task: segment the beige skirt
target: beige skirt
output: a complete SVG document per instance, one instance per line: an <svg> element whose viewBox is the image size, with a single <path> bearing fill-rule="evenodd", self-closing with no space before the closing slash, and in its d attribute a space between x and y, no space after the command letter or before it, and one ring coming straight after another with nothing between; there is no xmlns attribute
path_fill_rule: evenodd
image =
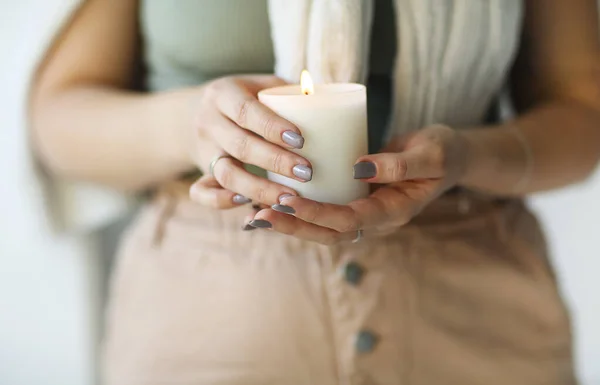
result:
<svg viewBox="0 0 600 385"><path fill-rule="evenodd" d="M104 353L104 385L272 384L299 385L375 384L388 385L481 385L574 385L569 317L558 291L537 221L518 200L492 200L466 192L456 192L440 198L410 224L385 238L365 239L359 243L330 247L309 243L267 230L242 231L243 220L252 208L244 207L220 212L193 204L187 198L186 187L165 189L144 211L125 236L113 277Z"/></svg>

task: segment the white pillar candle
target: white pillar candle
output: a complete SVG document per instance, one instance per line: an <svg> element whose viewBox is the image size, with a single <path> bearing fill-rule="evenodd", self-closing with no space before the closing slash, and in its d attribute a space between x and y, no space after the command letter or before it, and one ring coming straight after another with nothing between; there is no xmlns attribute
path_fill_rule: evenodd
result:
<svg viewBox="0 0 600 385"><path fill-rule="evenodd" d="M258 97L260 101L280 116L295 124L300 130L305 140L303 149L293 150L311 162L313 170L312 180L308 182L301 182L269 171L268 179L294 189L302 196L316 201L337 204L346 204L357 199L367 197L369 193L369 184L353 178L353 166L358 158L368 153L366 89L363 85L346 83L316 85L313 93L312 84L305 85L306 77L303 72L302 85L291 85L272 88L259 92Z"/></svg>

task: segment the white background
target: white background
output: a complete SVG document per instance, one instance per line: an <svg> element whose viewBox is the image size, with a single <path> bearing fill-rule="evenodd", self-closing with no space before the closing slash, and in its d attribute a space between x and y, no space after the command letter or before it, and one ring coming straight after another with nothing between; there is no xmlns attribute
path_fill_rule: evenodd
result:
<svg viewBox="0 0 600 385"><path fill-rule="evenodd" d="M17 137L9 129L19 120L17 104L21 95L16 94L15 74L23 70L23 65L30 53L28 39L35 38L37 28L43 28L43 24L32 24L31 11L40 9L41 0L12 1L0 0L0 141L0 271L0 385L90 385L94 383L97 339L105 263L99 255L90 253L90 246L97 240L90 238L52 238L45 233L39 207L33 207L30 202L39 192L14 166L27 156ZM533 205L539 212L546 227L555 257L555 264L573 314L577 347L578 369L585 385L600 385L600 232L597 225L600 220L600 171L587 184L533 198Z"/></svg>

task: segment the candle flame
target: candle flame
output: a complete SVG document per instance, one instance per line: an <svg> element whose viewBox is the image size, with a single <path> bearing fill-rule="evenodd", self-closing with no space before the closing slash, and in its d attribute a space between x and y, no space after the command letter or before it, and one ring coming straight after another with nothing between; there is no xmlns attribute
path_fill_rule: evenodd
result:
<svg viewBox="0 0 600 385"><path fill-rule="evenodd" d="M314 87L312 79L308 71L307 70L303 70L301 74L301 90L304 95L309 95L314 94Z"/></svg>

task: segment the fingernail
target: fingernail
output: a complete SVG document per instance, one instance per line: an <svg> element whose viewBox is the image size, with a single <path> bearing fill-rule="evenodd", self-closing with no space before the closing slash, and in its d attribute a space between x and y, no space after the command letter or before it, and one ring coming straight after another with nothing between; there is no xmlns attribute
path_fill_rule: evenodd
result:
<svg viewBox="0 0 600 385"><path fill-rule="evenodd" d="M303 148L304 142L304 138L299 134L295 132L291 131L285 131L282 135L282 140L287 144L297 149L299 149Z"/></svg>
<svg viewBox="0 0 600 385"><path fill-rule="evenodd" d="M265 220L260 219L256 219L249 222L249 225L256 228L268 229L272 228L272 224L269 222Z"/></svg>
<svg viewBox="0 0 600 385"><path fill-rule="evenodd" d="M279 198L278 200L280 204L282 203L284 199L295 196L291 194L282 194Z"/></svg>
<svg viewBox="0 0 600 385"><path fill-rule="evenodd" d="M297 165L293 167L293 174L297 177L305 181L310 181L312 178L312 169L309 167L305 165Z"/></svg>
<svg viewBox="0 0 600 385"><path fill-rule="evenodd" d="M239 194L236 194L232 199L234 203L239 204L245 204L251 202L251 199Z"/></svg>
<svg viewBox="0 0 600 385"><path fill-rule="evenodd" d="M366 179L370 178L375 177L377 172L375 163L364 161L366 162L360 162L354 165L354 179Z"/></svg>
<svg viewBox="0 0 600 385"><path fill-rule="evenodd" d="M257 228L250 225L251 224L247 224L241 229L244 231L249 231L254 230Z"/></svg>
<svg viewBox="0 0 600 385"><path fill-rule="evenodd" d="M295 213L295 209L289 206L277 204L273 205L272 204L271 208L276 211L287 214L293 214Z"/></svg>

